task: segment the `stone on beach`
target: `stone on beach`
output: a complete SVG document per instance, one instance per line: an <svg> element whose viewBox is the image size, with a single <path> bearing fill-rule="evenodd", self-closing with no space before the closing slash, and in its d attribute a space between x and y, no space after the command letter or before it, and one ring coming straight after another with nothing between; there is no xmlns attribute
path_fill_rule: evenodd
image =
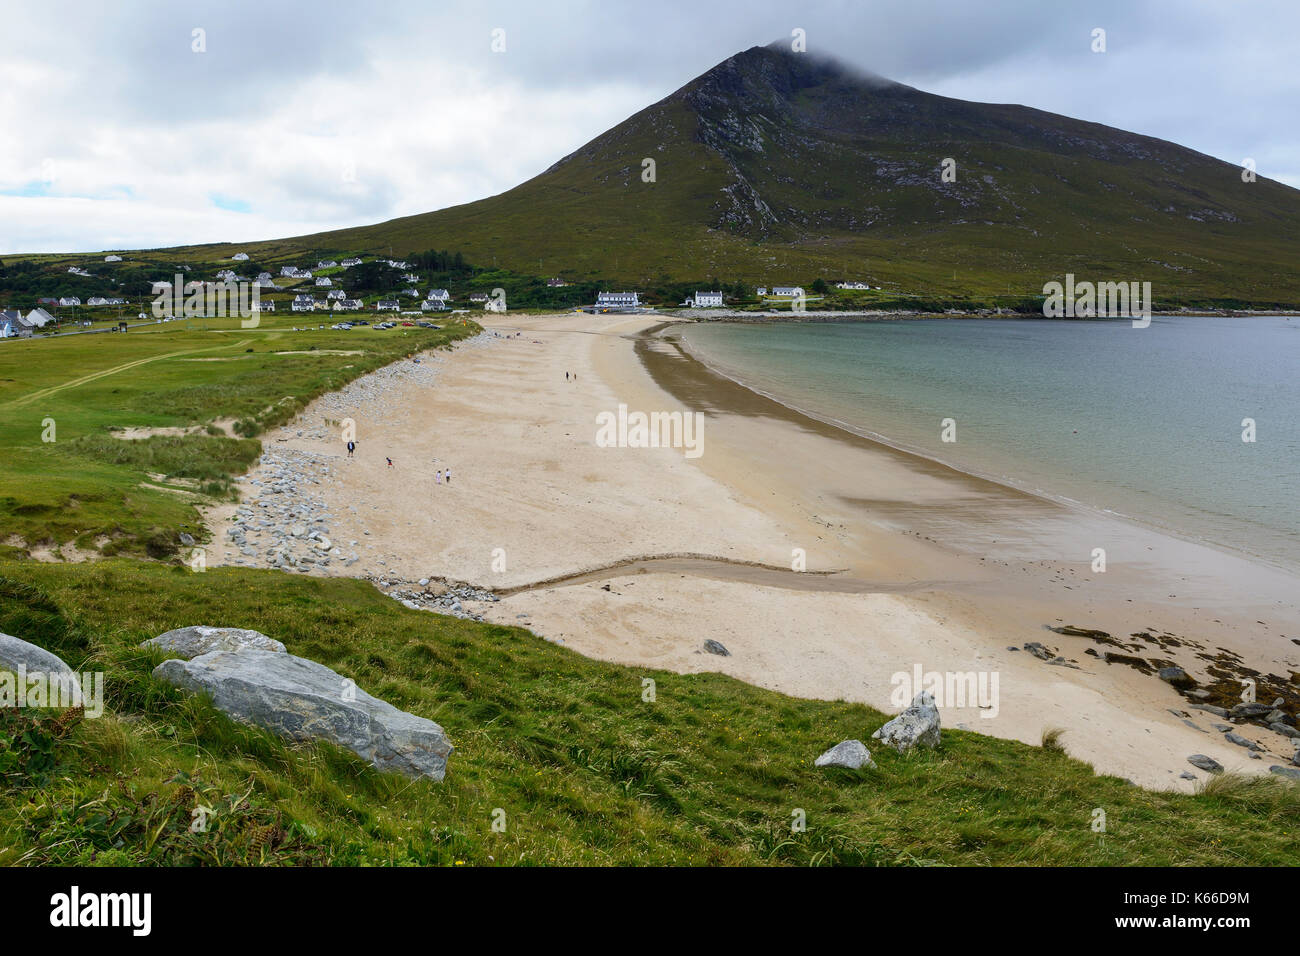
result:
<svg viewBox="0 0 1300 956"><path fill-rule="evenodd" d="M173 659L163 662L152 672L156 678L190 692L211 694L214 707L237 721L263 727L288 740L325 740L351 751L383 771L394 771L410 777L442 780L452 745L441 727L432 721L406 712L368 694L325 665L285 653L256 649L214 651L187 661Z"/></svg>
<svg viewBox="0 0 1300 956"><path fill-rule="evenodd" d="M1199 769L1203 770L1210 773L1221 773L1224 767L1217 761L1212 758L1202 754L1193 754L1187 758L1188 762Z"/></svg>
<svg viewBox="0 0 1300 956"><path fill-rule="evenodd" d="M872 737L893 748L900 753L904 753L919 745L934 748L940 744L940 716L931 693L924 691L917 695L904 711L877 730Z"/></svg>
<svg viewBox="0 0 1300 956"><path fill-rule="evenodd" d="M731 656L727 648L718 641L710 639L705 641L703 647L706 652L720 656Z"/></svg>

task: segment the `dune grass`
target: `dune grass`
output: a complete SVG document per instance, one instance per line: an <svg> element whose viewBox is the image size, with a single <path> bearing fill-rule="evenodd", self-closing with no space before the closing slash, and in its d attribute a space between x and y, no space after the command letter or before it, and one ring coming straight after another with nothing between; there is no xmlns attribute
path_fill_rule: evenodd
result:
<svg viewBox="0 0 1300 956"><path fill-rule="evenodd" d="M0 725L0 774L13 753L0 798L0 864L298 864L565 865L660 864L921 865L1286 865L1300 848L1300 787L1277 780L1216 781L1195 795L1146 791L1094 771L1055 746L1041 748L945 729L941 748L905 755L873 747L878 770L859 772L814 769L814 757L845 737L868 741L887 716L863 705L793 699L712 673L687 676L595 662L525 631L405 609L364 582L225 567L199 573L151 562L117 559L83 565L0 562L0 629L58 651L72 666L106 673L106 711L101 718L11 712ZM441 784L380 774L349 753L324 745L290 744L235 722L151 678L160 656L136 645L168 628L197 623L252 627L286 642L290 652L323 662L379 697L443 725L456 747ZM212 809L206 832L189 832L199 807ZM1106 812L1107 833L1092 832L1094 809ZM646 678L656 683L653 703L642 697Z"/></svg>

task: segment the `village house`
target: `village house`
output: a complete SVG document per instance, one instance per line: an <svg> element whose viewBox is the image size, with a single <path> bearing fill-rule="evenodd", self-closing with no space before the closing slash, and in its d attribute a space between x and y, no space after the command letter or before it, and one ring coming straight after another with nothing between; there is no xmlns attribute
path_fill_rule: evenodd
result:
<svg viewBox="0 0 1300 956"><path fill-rule="evenodd" d="M617 308L634 307L639 307L639 292L599 292L597 296L596 307L613 307Z"/></svg>
<svg viewBox="0 0 1300 956"><path fill-rule="evenodd" d="M285 266L281 268L280 275L283 277L290 277L288 278L296 277L299 268L295 266Z"/></svg>
<svg viewBox="0 0 1300 956"><path fill-rule="evenodd" d="M405 273L402 278L406 283L417 284L420 280L418 276L412 273Z"/></svg>
<svg viewBox="0 0 1300 956"><path fill-rule="evenodd" d="M346 298L346 291L339 289L333 290L327 293L327 300L338 300Z"/></svg>
<svg viewBox="0 0 1300 956"><path fill-rule="evenodd" d="M28 313L21 321L24 325L30 329L44 328L48 324L57 324L53 316L48 312L41 308L37 308Z"/></svg>
<svg viewBox="0 0 1300 956"><path fill-rule="evenodd" d="M332 286L332 280L328 277L315 278L315 285L318 287L327 287Z"/></svg>
<svg viewBox="0 0 1300 956"><path fill-rule="evenodd" d="M317 263L317 268L319 269L334 268L338 266L337 262L330 260L322 260Z"/></svg>
<svg viewBox="0 0 1300 956"><path fill-rule="evenodd" d="M418 298L420 294L419 290L415 288L408 288L403 290L402 294L405 295Z"/></svg>
<svg viewBox="0 0 1300 956"><path fill-rule="evenodd" d="M836 283L836 288L848 290L868 290L872 287L870 285L859 281L843 281Z"/></svg>
<svg viewBox="0 0 1300 956"><path fill-rule="evenodd" d="M766 296L767 292L767 287L758 287L756 291L757 296L761 297Z"/></svg>
<svg viewBox="0 0 1300 956"><path fill-rule="evenodd" d="M238 281L238 276L233 270L225 269L226 270L221 270L216 273L216 278L228 282Z"/></svg>
<svg viewBox="0 0 1300 956"><path fill-rule="evenodd" d="M804 291L802 287L774 287L772 290L772 295L778 297L788 297L792 298L799 297L804 295Z"/></svg>
<svg viewBox="0 0 1300 956"><path fill-rule="evenodd" d="M341 267L348 268L361 264L362 260L359 258L348 258L341 261Z"/></svg>
<svg viewBox="0 0 1300 956"><path fill-rule="evenodd" d="M696 291L694 297L693 302L694 308L705 308L720 307L724 306L723 297L722 291L714 291L704 292Z"/></svg>
<svg viewBox="0 0 1300 956"><path fill-rule="evenodd" d="M422 302L420 307L422 311L439 311L446 310L447 306L444 300L431 298Z"/></svg>
<svg viewBox="0 0 1300 956"><path fill-rule="evenodd" d="M336 300L335 304L335 308L346 311L361 311L364 307L362 300L358 299L348 299L344 299Z"/></svg>
<svg viewBox="0 0 1300 956"><path fill-rule="evenodd" d="M92 274L85 269L77 266L72 266L67 269L69 274L77 275L83 277L92 277Z"/></svg>
<svg viewBox="0 0 1300 956"><path fill-rule="evenodd" d="M506 303L503 297L490 297L484 304L484 312L502 313L506 312Z"/></svg>
<svg viewBox="0 0 1300 956"><path fill-rule="evenodd" d="M126 300L118 297L91 297L86 304L88 306L116 306L126 304Z"/></svg>
<svg viewBox="0 0 1300 956"><path fill-rule="evenodd" d="M565 287L567 284L564 280L558 277L554 277L547 280L547 286L551 288Z"/></svg>
<svg viewBox="0 0 1300 956"><path fill-rule="evenodd" d="M486 302L490 296L486 293L482 292L470 293L469 300L471 304L480 304Z"/></svg>
<svg viewBox="0 0 1300 956"><path fill-rule="evenodd" d="M291 307L293 312L311 311L315 308L313 296L306 294L300 294L295 296Z"/></svg>
<svg viewBox="0 0 1300 956"><path fill-rule="evenodd" d="M382 300L376 303L376 311L399 311L401 306L400 300Z"/></svg>
<svg viewBox="0 0 1300 956"><path fill-rule="evenodd" d="M441 300L448 303L451 299L450 293L445 289L431 289L427 298Z"/></svg>
<svg viewBox="0 0 1300 956"><path fill-rule="evenodd" d="M79 297L61 297L58 303L60 307L70 307L79 306L82 304Z"/></svg>
<svg viewBox="0 0 1300 956"><path fill-rule="evenodd" d="M241 252L231 257L233 261L248 261L249 257L247 253Z"/></svg>
<svg viewBox="0 0 1300 956"><path fill-rule="evenodd" d="M276 312L276 306L275 302L267 300L259 300L253 307L255 311L266 312Z"/></svg>
<svg viewBox="0 0 1300 956"><path fill-rule="evenodd" d="M106 263L111 262L122 262L122 257L118 255L107 255L104 260Z"/></svg>

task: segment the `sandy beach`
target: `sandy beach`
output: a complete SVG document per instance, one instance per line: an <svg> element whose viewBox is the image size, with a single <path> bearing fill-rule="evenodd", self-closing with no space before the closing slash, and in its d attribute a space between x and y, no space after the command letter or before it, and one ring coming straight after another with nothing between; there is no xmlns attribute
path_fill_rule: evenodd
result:
<svg viewBox="0 0 1300 956"><path fill-rule="evenodd" d="M752 393L688 358L650 315L485 316L487 334L452 352L422 357L419 372L368 390L363 380L310 406L296 422L265 437L268 455L298 454L312 475L310 493L327 513L338 558L304 572L412 582L425 578L467 582L501 596L465 609L501 624L522 625L581 654L638 667L717 672L796 696L861 701L891 713L913 690L895 677L923 672L975 673L998 691L993 697L940 707L944 724L1038 745L1044 729L1061 728L1068 753L1147 787L1190 789L1206 775L1186 762L1188 754L1207 754L1229 769L1265 773L1295 752L1287 737L1246 722L1230 728L1259 746L1258 759L1214 727L1224 723L1154 676L1104 654L1136 655L1153 665L1178 664L1206 686L1228 673L1257 671L1287 683L1300 665L1295 578L1238 557L1119 520L1050 502L842 432ZM601 447L598 415L617 416L621 405L630 411L699 413L702 440L696 448ZM209 513L215 540L207 562L265 564L230 544L224 532L236 508ZM1110 643L1049 631L1062 624L1106 631ZM355 421L356 457L347 458L339 422ZM1106 573L1092 572L1089 556L1098 543L1111 555ZM255 471L244 484L250 506L263 486ZM721 642L731 656L705 653L705 640ZM449 467L453 480L439 485L434 476Z"/></svg>

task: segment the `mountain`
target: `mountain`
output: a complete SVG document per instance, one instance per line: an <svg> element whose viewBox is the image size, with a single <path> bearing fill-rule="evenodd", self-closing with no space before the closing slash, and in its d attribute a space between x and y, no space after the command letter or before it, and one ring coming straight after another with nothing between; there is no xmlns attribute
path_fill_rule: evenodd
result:
<svg viewBox="0 0 1300 956"><path fill-rule="evenodd" d="M809 284L813 278L868 278L893 290L957 294L1034 294L1047 281L1073 271L1080 279L1152 281L1156 298L1300 303L1300 191L1270 180L1243 182L1241 168L1166 141L1016 105L983 104L941 97L774 45L739 53L565 157L538 176L498 196L425 214L266 244L265 255L300 249L407 253L432 248L460 249L471 262L539 274L614 280L634 285L667 280L741 279L760 284ZM956 182L941 182L941 166L948 157L956 162ZM642 181L645 158L655 160L654 182Z"/></svg>

